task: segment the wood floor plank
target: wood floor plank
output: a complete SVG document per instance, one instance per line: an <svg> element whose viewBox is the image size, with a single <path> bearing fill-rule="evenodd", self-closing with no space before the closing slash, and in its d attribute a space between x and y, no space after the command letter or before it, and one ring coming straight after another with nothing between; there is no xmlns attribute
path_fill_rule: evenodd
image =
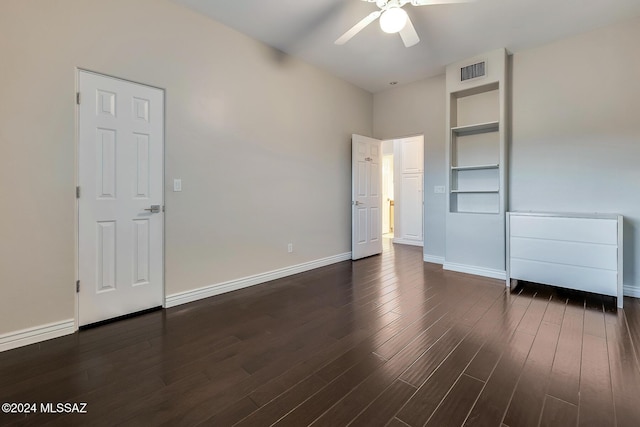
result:
<svg viewBox="0 0 640 427"><path fill-rule="evenodd" d="M583 337L584 308L578 304L572 303L567 305L561 328L560 335L548 387L548 394L559 399L573 404L577 406L579 402L579 390Z"/></svg>
<svg viewBox="0 0 640 427"><path fill-rule="evenodd" d="M543 318L543 322L556 324L561 325L564 317L564 313L566 308L566 298L561 297L557 295L552 295Z"/></svg>
<svg viewBox="0 0 640 427"><path fill-rule="evenodd" d="M289 353L265 367L254 373L249 377L225 389L217 389L213 390L209 387L190 391L187 403L181 409L174 412L171 418L166 424L171 425L181 422L188 424L196 424L216 414L228 406L247 396L259 386L281 375L289 369L295 360L310 358L322 345L314 339L309 347L301 349L297 352ZM165 402L159 401L158 405L162 406Z"/></svg>
<svg viewBox="0 0 640 427"><path fill-rule="evenodd" d="M637 361L622 310L616 310L608 313L605 318L608 353L617 426L634 426L640 422L640 406L637 401L640 394L640 376Z"/></svg>
<svg viewBox="0 0 640 427"><path fill-rule="evenodd" d="M238 421L243 419L256 411L259 407L250 398L246 397L229 406L222 411L218 412L217 414L198 424L200 426L230 426L235 425Z"/></svg>
<svg viewBox="0 0 640 427"><path fill-rule="evenodd" d="M602 338L606 337L603 306L601 299L591 298L587 300L590 303L585 307L584 324L584 333Z"/></svg>
<svg viewBox="0 0 640 427"><path fill-rule="evenodd" d="M388 390L396 378L422 353L426 351L448 331L437 324L422 332L401 350L383 364L364 381L355 387L314 422L314 426L326 426L345 425L350 422L375 401L379 401L380 396L387 394ZM393 417L394 411L389 418ZM411 387L414 391L416 387Z"/></svg>
<svg viewBox="0 0 640 427"><path fill-rule="evenodd" d="M312 396L328 384L318 376L310 376L287 391L278 398L262 406L236 424L234 424L240 427L271 425L288 414L291 409L296 407L305 401L308 396Z"/></svg>
<svg viewBox="0 0 640 427"><path fill-rule="evenodd" d="M583 338L582 364L580 378L580 396L578 410L578 426L592 426L605 427L615 425L615 416L611 383L610 371L606 339L585 333Z"/></svg>
<svg viewBox="0 0 640 427"><path fill-rule="evenodd" d="M494 325L494 334L483 346L466 369L465 373L486 382L493 371L504 351L505 343L507 343L515 331L527 309L529 305L514 304L510 304L507 313L503 316L503 320L500 325Z"/></svg>
<svg viewBox="0 0 640 427"><path fill-rule="evenodd" d="M638 299L630 298L626 297L624 301L624 316L628 327L630 338L637 360L640 360L640 304Z"/></svg>
<svg viewBox="0 0 640 427"><path fill-rule="evenodd" d="M379 366L386 362L372 353L369 356L330 383L320 391L312 396L302 404L296 407L273 425L282 426L305 426L310 424L323 413L350 391L354 387L366 379Z"/></svg>
<svg viewBox="0 0 640 427"><path fill-rule="evenodd" d="M550 396L546 396L543 411L541 415L539 427L575 426L577 422L578 411L577 406Z"/></svg>
<svg viewBox="0 0 640 427"><path fill-rule="evenodd" d="M326 375L330 375L328 379L335 377L336 373L342 373L346 367L350 366L350 362L341 367L343 369L336 369L336 360L339 366L345 356L349 359L354 359L353 352L357 352L359 346L355 346L351 351L346 353L342 357L337 359L332 363L329 364L331 370L335 370L334 375L327 374L327 367L323 368L322 372ZM283 380L285 384L289 381L301 379L301 373L306 372L308 373L313 364L309 364L305 363L304 366L294 372L288 373ZM270 399L274 397L278 390L283 390L281 381L278 386L272 387L270 391L269 390L265 396L265 392L264 387L261 391L261 395L257 396L259 400ZM365 350L370 348L373 341L365 342ZM436 335L436 340L442 332ZM366 352L362 354L366 354Z"/></svg>
<svg viewBox="0 0 640 427"><path fill-rule="evenodd" d="M286 366L299 355L299 351L280 352L281 358L257 372L243 379L237 378L230 382L225 379L211 381L199 387L194 388L185 393L185 397L189 396L188 403L179 409L173 409L170 415L171 419L189 419L191 423L195 424L214 415L216 411L220 410L249 394L251 390L255 388L257 384L272 376L279 375ZM157 419L159 424L167 415L162 411L167 405L167 399L161 391L145 398L146 405L133 414L126 411L119 412L118 417L137 419ZM291 335L284 335L279 339L272 341L271 345L277 346L282 340L304 334L306 329L301 330L295 329ZM302 351L315 351L322 346L323 342L319 337L309 342L309 346ZM223 363L234 367L235 359L226 359ZM253 352L249 351L247 356L251 356ZM210 402L216 402L216 405L211 405Z"/></svg>
<svg viewBox="0 0 640 427"><path fill-rule="evenodd" d="M407 315L402 318L392 322L375 335L359 344L350 350L321 368L321 369L315 374L329 382L331 381L347 369L361 361L372 352L404 330L408 324L412 324L416 320L415 316Z"/></svg>
<svg viewBox="0 0 640 427"><path fill-rule="evenodd" d="M455 349L441 364L429 378L421 385L416 393L412 396L398 413L395 417L410 425L424 425L450 390L452 384L456 382L458 378L480 348L481 344L473 339L465 339Z"/></svg>
<svg viewBox="0 0 640 427"><path fill-rule="evenodd" d="M501 423L512 396L513 392L534 339L532 334L517 330L514 334L501 358L473 407L464 425L481 427L498 425Z"/></svg>
<svg viewBox="0 0 640 427"><path fill-rule="evenodd" d="M349 423L349 427L365 427L384 426L388 423L394 424L394 416L404 404L415 392L416 388L405 382L400 380L396 380L386 390L370 403L371 404Z"/></svg>
<svg viewBox="0 0 640 427"><path fill-rule="evenodd" d="M125 393L109 400L106 404L99 405L100 407L89 411L89 418L94 426L105 426L127 422L132 425L143 420L144 416L135 417L135 414L145 414L147 422L155 423L168 417L175 408L179 407L180 398L193 390L203 390L211 386L209 379L200 374L195 374L189 377L185 377L165 387L160 387L144 396L138 391L134 393ZM147 401L146 396L153 397L160 397L165 404L154 408L153 413L147 410L146 405L153 402L152 398ZM96 402L95 398L91 398L88 402ZM139 399L130 400L132 395ZM74 420L71 415L66 420Z"/></svg>
<svg viewBox="0 0 640 427"><path fill-rule="evenodd" d="M455 384L428 421L426 426L439 427L457 427L462 425L476 400L484 385L484 382L463 374Z"/></svg>
<svg viewBox="0 0 640 427"><path fill-rule="evenodd" d="M470 327L475 327L480 335L486 332L485 319L476 326L474 322L478 322L478 313L483 314L491 307L495 305L503 294L502 289L498 292L490 292L478 300L473 298L463 304L456 304L455 308L451 308L449 313L441 318L441 324L451 326L450 332L446 333L442 338L427 351L420 355L418 359L406 369L400 378L416 387L420 387L438 367L441 363L459 344L469 332ZM492 325L499 316L499 312L494 318L489 317L489 324Z"/></svg>
<svg viewBox="0 0 640 427"><path fill-rule="evenodd" d="M250 394L250 398L260 406L264 405L283 393L317 371L321 367L329 361L334 360L338 357L359 344L365 339L369 337L372 333L365 330L359 330L342 338L338 341L328 346L314 354L310 359L302 361L294 365L281 375L276 377L257 388Z"/></svg>
<svg viewBox="0 0 640 427"><path fill-rule="evenodd" d="M504 419L504 423L511 426L537 427L544 403L547 385L553 362L560 331L560 326L554 323L542 322L525 363L524 368L513 395Z"/></svg>
<svg viewBox="0 0 640 427"><path fill-rule="evenodd" d="M419 334L424 332L432 326L442 317L448 312L447 308L441 305L437 305L425 313L425 315L383 344L376 348L375 352L382 357L386 359L390 359Z"/></svg>
<svg viewBox="0 0 640 427"><path fill-rule="evenodd" d="M399 378L415 387L420 387L432 374L445 359L462 341L469 331L468 327L452 328L436 343L416 361L409 367L405 371Z"/></svg>
<svg viewBox="0 0 640 427"><path fill-rule="evenodd" d="M386 427L410 427L405 423L396 418L391 419L386 425Z"/></svg>
<svg viewBox="0 0 640 427"><path fill-rule="evenodd" d="M536 335L540 324L545 313L549 302L549 299L544 296L538 297L535 296L521 321L518 327L518 330L532 335Z"/></svg>
<svg viewBox="0 0 640 427"><path fill-rule="evenodd" d="M422 327L427 327L423 330L414 330L414 335L398 334L403 340L396 340L397 347L403 347L399 351L394 353L391 358L364 381L354 388L320 417L314 421L314 425L322 426L346 425L363 411L374 401L378 401L381 395L385 395L396 378L422 354L428 351L449 330L441 325L443 317L433 316L432 323L421 322ZM375 354L379 355L379 348L375 350ZM394 411L389 418L393 416Z"/></svg>

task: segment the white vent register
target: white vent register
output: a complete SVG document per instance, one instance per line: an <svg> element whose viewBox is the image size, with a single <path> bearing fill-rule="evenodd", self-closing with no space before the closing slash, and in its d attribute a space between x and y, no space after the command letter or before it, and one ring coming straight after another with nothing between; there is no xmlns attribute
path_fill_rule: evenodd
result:
<svg viewBox="0 0 640 427"><path fill-rule="evenodd" d="M607 295L617 297L617 306L623 308L623 219L622 215L549 213L530 213L508 212L507 217L507 286L510 286L512 279L532 282Z"/></svg>
<svg viewBox="0 0 640 427"><path fill-rule="evenodd" d="M461 72L460 80L463 81L469 80L480 77L484 77L486 74L486 62L482 61L477 63L462 67Z"/></svg>

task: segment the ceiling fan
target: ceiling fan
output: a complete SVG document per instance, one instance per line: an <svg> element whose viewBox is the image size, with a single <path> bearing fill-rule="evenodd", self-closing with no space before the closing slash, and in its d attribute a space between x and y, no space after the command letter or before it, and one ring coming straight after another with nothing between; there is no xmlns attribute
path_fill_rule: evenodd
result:
<svg viewBox="0 0 640 427"><path fill-rule="evenodd" d="M380 17L380 26L383 31L389 33L399 33L405 46L410 47L418 43L420 40L416 31L409 17L403 7L404 5L409 4L416 6L420 6L444 4L465 3L472 2L476 0L362 0L369 2L375 2L380 10L373 12L360 21L335 41L335 45L343 45L367 26Z"/></svg>

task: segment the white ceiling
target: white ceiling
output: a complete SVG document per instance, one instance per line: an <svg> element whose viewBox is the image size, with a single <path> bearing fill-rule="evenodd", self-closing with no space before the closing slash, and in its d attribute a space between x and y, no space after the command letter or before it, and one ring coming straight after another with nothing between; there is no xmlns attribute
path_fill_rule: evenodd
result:
<svg viewBox="0 0 640 427"><path fill-rule="evenodd" d="M516 52L625 19L640 16L640 0L478 0L474 3L414 7L410 5L405 6L421 39L420 43L410 48L405 48L398 34L384 34L375 21L345 45L339 47L333 43L339 36L372 11L378 10L376 4L358 0L173 0L288 54L301 58L371 92L377 92L389 87L391 81L406 83L442 73L446 65L499 47L505 47L511 52ZM286 55L274 55L275 60L286 61Z"/></svg>

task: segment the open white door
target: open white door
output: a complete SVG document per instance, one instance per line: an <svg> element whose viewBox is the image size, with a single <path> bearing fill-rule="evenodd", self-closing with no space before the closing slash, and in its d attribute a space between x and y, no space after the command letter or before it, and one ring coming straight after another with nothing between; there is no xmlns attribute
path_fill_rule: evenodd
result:
<svg viewBox="0 0 640 427"><path fill-rule="evenodd" d="M85 325L151 308L161 306L163 298L163 212L164 94L162 90L88 72L80 71L79 76L80 103L78 117L79 134L78 158L79 163L78 180L80 188L79 207L79 326Z"/></svg>
<svg viewBox="0 0 640 427"><path fill-rule="evenodd" d="M382 194L381 190L382 170L381 141L367 137L353 134L352 139L352 259L354 260L381 253L382 249L382 240L381 235L382 229L381 218Z"/></svg>

